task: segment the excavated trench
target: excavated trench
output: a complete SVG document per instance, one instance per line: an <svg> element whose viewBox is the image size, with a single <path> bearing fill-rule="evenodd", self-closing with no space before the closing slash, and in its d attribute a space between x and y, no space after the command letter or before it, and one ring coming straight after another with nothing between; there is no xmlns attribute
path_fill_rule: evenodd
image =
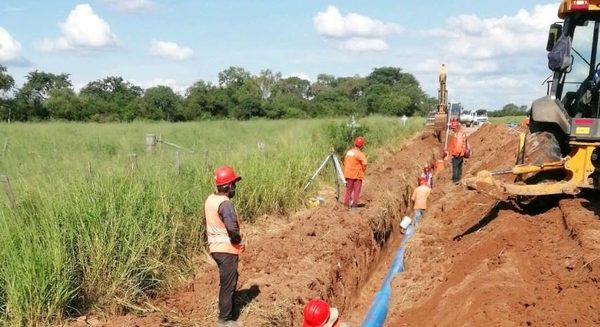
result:
<svg viewBox="0 0 600 327"><path fill-rule="evenodd" d="M240 257L238 291L236 297L238 320L245 326L301 326L303 305L311 298L320 297L339 309L344 320L366 310L372 301L371 295L380 275L385 273L390 259L400 240L398 223L406 211L410 194L423 165L429 162L433 152L437 147L433 137L420 135L403 145L397 151L380 156L383 160L369 167L360 200L366 205L353 212L348 211L327 192L322 195L327 199L323 206L303 211L289 217L262 217L247 233L249 245L245 253ZM201 266L194 280L175 289L153 302L151 312L133 313L104 320L107 326L161 325L166 326L212 326L216 320L217 312L218 274L211 260L207 259L205 264Z"/></svg>
<svg viewBox="0 0 600 327"><path fill-rule="evenodd" d="M528 325L600 325L600 305L596 302L600 292L600 224L598 220L600 202L596 193L585 193L578 198L562 197L534 211L520 211L512 205L450 183L450 168L436 176L429 209L406 246L404 271L393 278L389 311L385 326ZM302 212L286 219L265 217L249 231L250 246L240 262L240 276L237 302L240 309L238 320L246 326L301 326L303 305L311 298L321 297L340 310L342 319L354 327L361 324L388 270L401 239L398 229L400 218L405 215L408 199L423 164L429 162L439 145L430 135L423 133L368 170L362 198L366 206L355 212L349 212L329 197L324 206ZM108 319L107 326L211 326L215 322L218 275L208 259L193 281L173 290L155 302L153 312ZM476 155L464 165L465 175L474 175L477 171L511 167L516 154L506 149L516 149L518 135L503 126L487 125L468 137Z"/></svg>

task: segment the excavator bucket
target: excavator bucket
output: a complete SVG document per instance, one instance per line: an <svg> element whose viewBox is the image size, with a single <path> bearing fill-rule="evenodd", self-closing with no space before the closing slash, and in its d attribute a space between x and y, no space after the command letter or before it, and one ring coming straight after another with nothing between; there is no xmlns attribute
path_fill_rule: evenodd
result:
<svg viewBox="0 0 600 327"><path fill-rule="evenodd" d="M581 188L595 188L594 181L590 176L595 170L592 161L592 156L599 143L594 143L571 142L571 153L563 159L556 161L517 165L511 168L492 172L488 171L480 171L475 177L467 178L462 183L470 189L474 189L498 199L505 199L509 196L537 196L557 194L568 194L575 195L579 193ZM521 177L528 176L527 178L520 178L521 182L516 183L506 182L495 176L510 174ZM538 149L531 149L538 159L540 158ZM549 179L558 176L565 176L556 180Z"/></svg>

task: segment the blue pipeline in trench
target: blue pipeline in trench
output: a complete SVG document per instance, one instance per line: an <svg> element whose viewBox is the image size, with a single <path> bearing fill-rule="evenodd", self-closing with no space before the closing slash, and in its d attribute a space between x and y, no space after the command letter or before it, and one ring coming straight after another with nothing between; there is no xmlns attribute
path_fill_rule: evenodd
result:
<svg viewBox="0 0 600 327"><path fill-rule="evenodd" d="M414 225L412 224L407 228L402 241L396 253L393 261L388 273L387 273L380 289L376 294L369 310L361 326L364 327L378 327L383 326L389 309L389 301L391 293L391 279L398 273L404 271L404 264L405 244L411 237L414 231Z"/></svg>

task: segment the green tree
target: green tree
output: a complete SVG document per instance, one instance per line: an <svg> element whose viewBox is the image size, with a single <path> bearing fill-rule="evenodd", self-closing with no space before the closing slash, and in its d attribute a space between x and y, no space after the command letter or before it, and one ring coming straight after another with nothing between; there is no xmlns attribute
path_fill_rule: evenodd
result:
<svg viewBox="0 0 600 327"><path fill-rule="evenodd" d="M229 115L228 108L232 107L231 99L227 94L226 90L212 85L203 81L199 81L187 89L184 106L185 116L189 119L205 119L215 117L225 117Z"/></svg>
<svg viewBox="0 0 600 327"><path fill-rule="evenodd" d="M142 99L143 103L143 118L158 120L174 121L176 118L176 113L181 102L181 98L168 86L156 86L146 90Z"/></svg>
<svg viewBox="0 0 600 327"><path fill-rule="evenodd" d="M70 88L72 85L68 74L55 74L37 71L27 74L25 83L17 92L15 98L16 102L15 115L15 119L25 121L31 119L45 119L49 118L49 114L45 105L45 102L53 89Z"/></svg>
<svg viewBox="0 0 600 327"><path fill-rule="evenodd" d="M7 68L0 64L0 115L2 115L2 119L6 119L10 123L12 111L12 101L7 101L6 96L9 91L13 89L14 85L14 80L12 76L7 73Z"/></svg>
<svg viewBox="0 0 600 327"><path fill-rule="evenodd" d="M58 88L50 91L49 96L45 104L47 108L50 118L70 120L83 120L83 106L81 101L79 98L71 88Z"/></svg>
<svg viewBox="0 0 600 327"><path fill-rule="evenodd" d="M232 66L223 71L218 73L219 86L226 87L239 87L243 85L246 81L251 78L251 74L244 69L240 67L234 67Z"/></svg>
<svg viewBox="0 0 600 327"><path fill-rule="evenodd" d="M142 88L124 80L122 77L114 76L110 76L103 79L94 81L87 84L80 92L85 109L85 116L95 121L130 121L140 115L140 99L143 93Z"/></svg>

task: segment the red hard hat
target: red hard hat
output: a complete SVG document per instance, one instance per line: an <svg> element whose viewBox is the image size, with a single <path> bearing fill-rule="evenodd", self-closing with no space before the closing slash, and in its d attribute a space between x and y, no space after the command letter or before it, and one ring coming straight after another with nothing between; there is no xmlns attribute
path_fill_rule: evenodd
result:
<svg viewBox="0 0 600 327"><path fill-rule="evenodd" d="M237 175L232 167L228 166L222 166L218 168L217 168L214 173L215 185L218 186L226 185L233 182L238 181L242 179L239 175Z"/></svg>
<svg viewBox="0 0 600 327"><path fill-rule="evenodd" d="M361 136L359 136L355 139L354 144L355 146L360 148L364 146L365 143L365 139Z"/></svg>
<svg viewBox="0 0 600 327"><path fill-rule="evenodd" d="M420 176L419 179L419 185L422 185L427 184L427 178L423 176Z"/></svg>
<svg viewBox="0 0 600 327"><path fill-rule="evenodd" d="M305 305L303 313L303 327L321 327L325 325L328 321L330 317L330 306L324 301L320 299L312 299Z"/></svg>

